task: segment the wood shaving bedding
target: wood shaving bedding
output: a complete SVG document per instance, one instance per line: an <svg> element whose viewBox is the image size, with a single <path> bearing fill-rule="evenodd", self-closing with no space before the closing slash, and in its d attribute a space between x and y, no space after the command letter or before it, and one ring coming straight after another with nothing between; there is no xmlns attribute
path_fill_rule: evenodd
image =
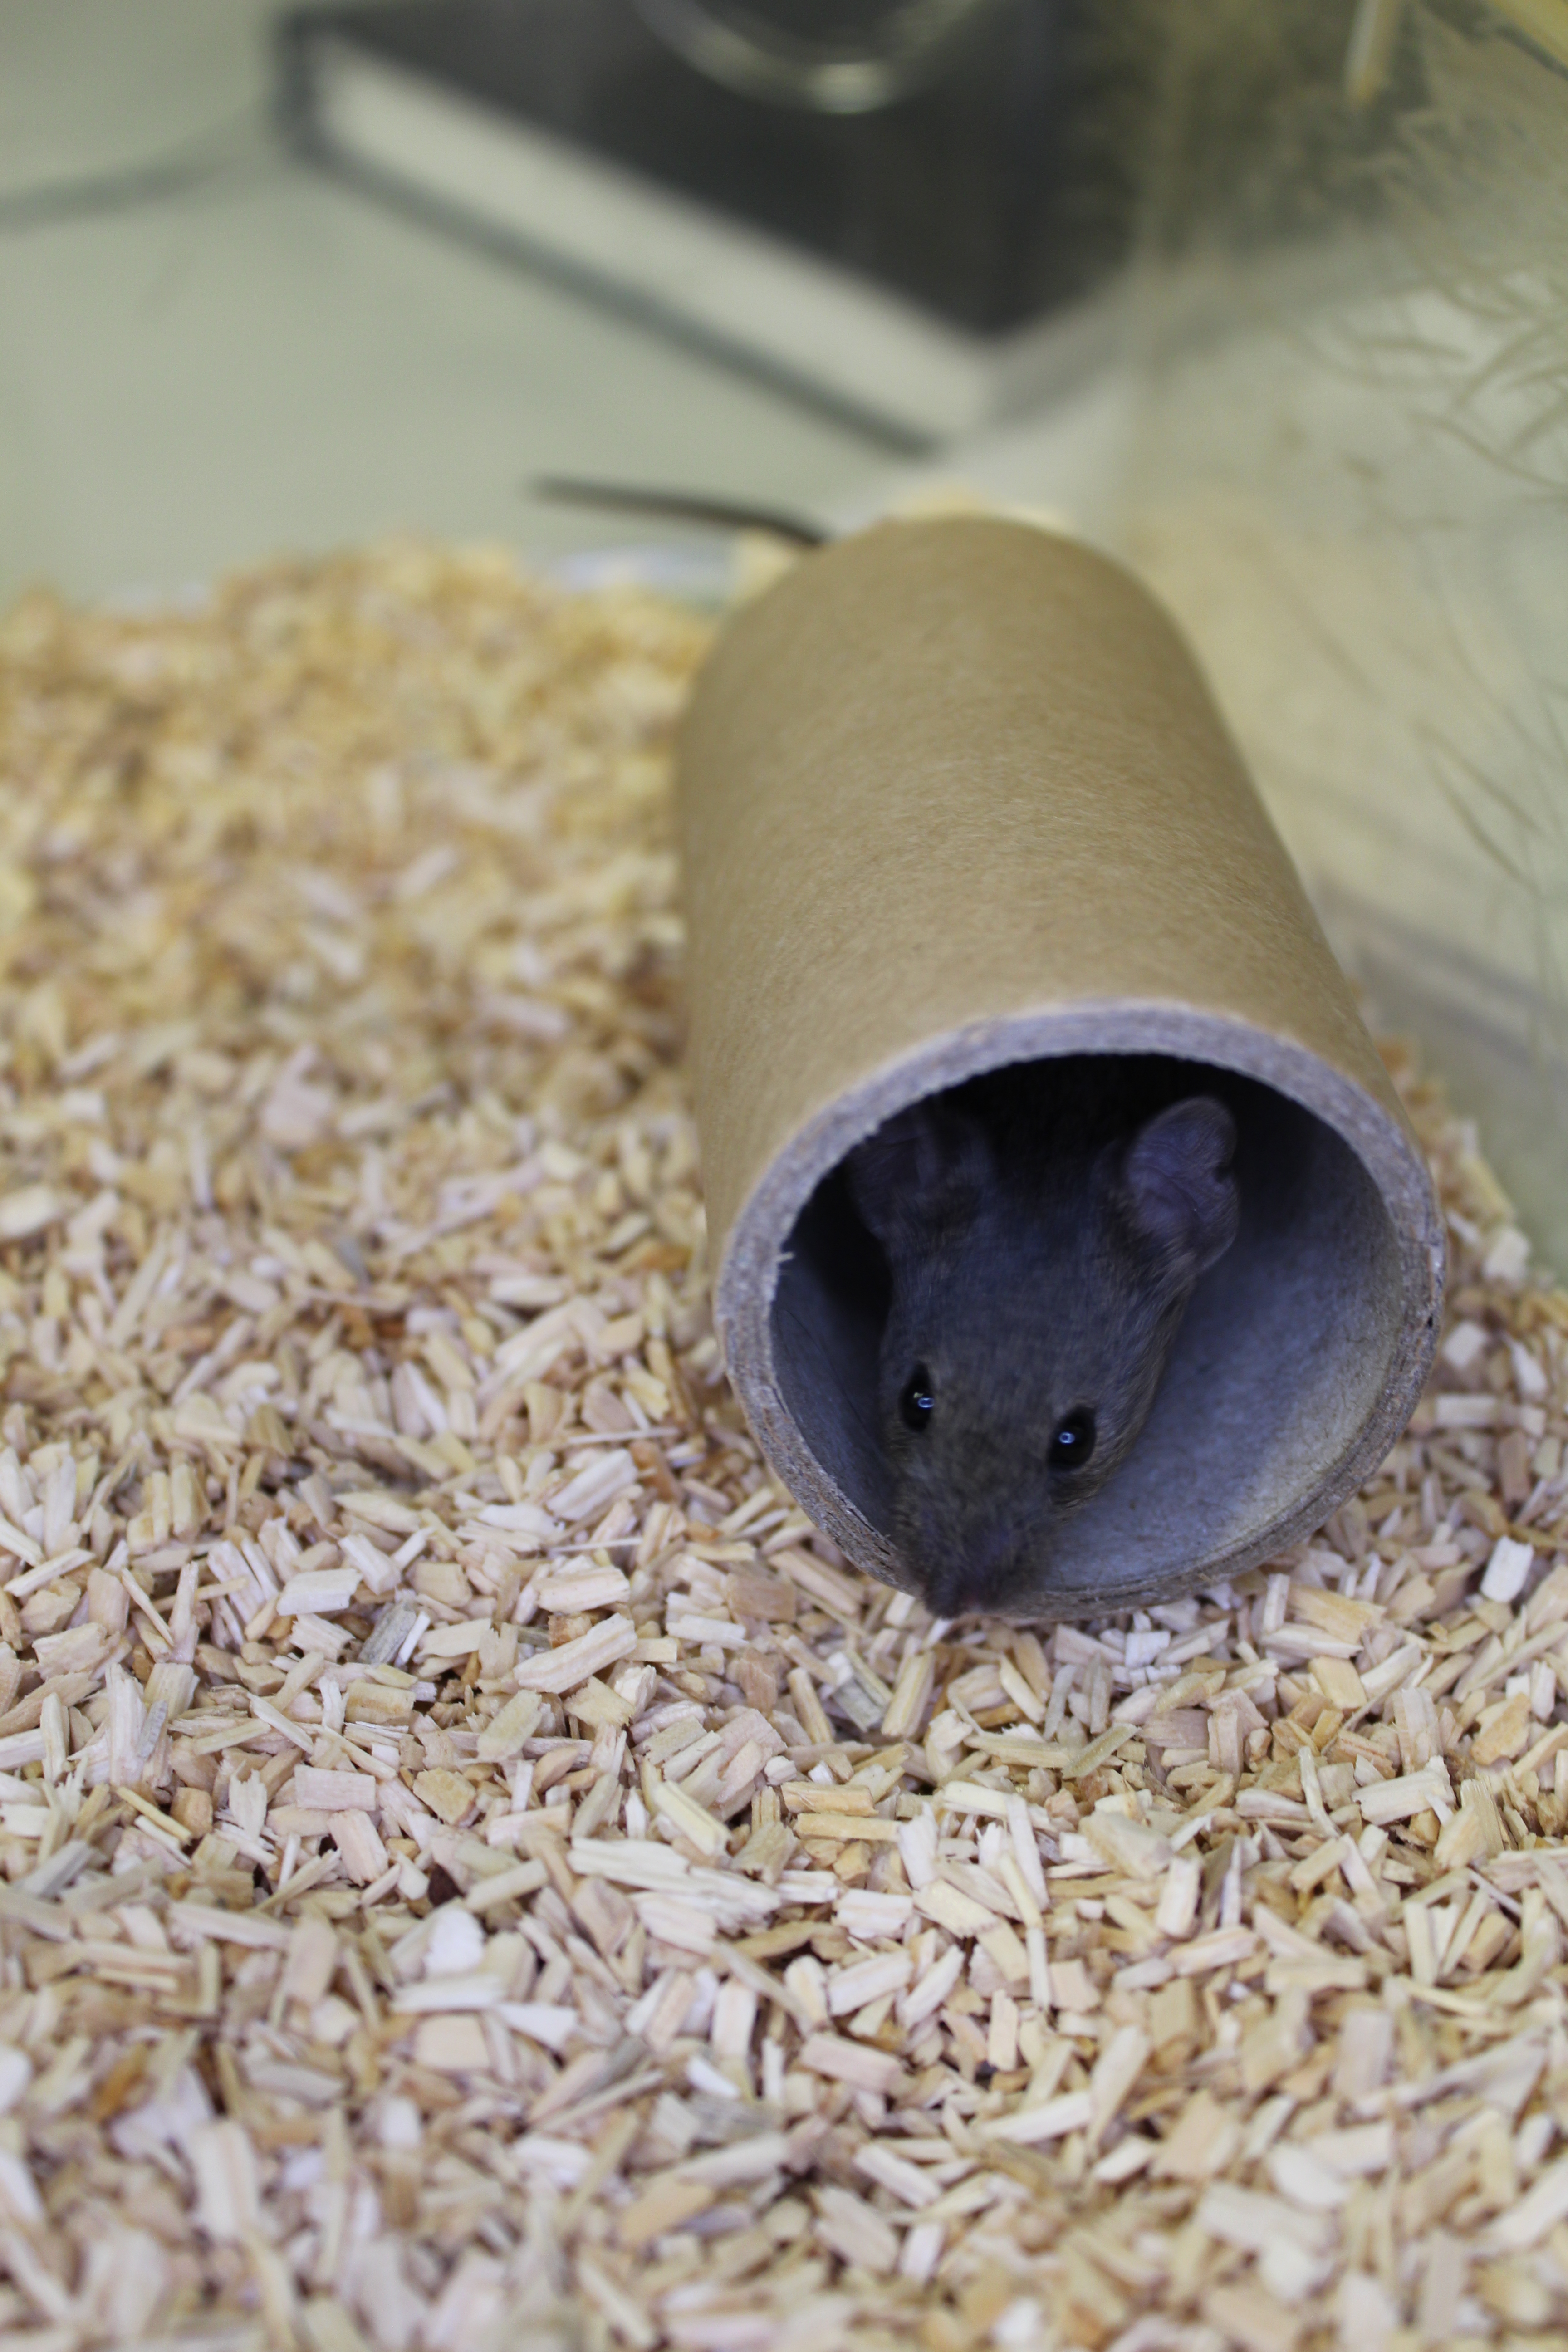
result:
<svg viewBox="0 0 1568 2352"><path fill-rule="evenodd" d="M486 2346L775 2352L895 2346L1195 2352L1562 2342L1568 2317L1568 1874L1559 1855L1568 1809L1568 1299L1541 1278L1471 1131L1394 1052L1390 1059L1441 1181L1454 1247L1453 1315L1430 1394L1375 1479L1310 1544L1221 1590L1085 1627L945 1624L855 1574L768 1478L719 1373L681 1048L679 927L667 803L669 733L706 635L689 615L628 595L569 601L492 557L401 547L245 575L190 609L113 616L27 598L0 625L0 2336L8 2346L479 2352Z"/></svg>

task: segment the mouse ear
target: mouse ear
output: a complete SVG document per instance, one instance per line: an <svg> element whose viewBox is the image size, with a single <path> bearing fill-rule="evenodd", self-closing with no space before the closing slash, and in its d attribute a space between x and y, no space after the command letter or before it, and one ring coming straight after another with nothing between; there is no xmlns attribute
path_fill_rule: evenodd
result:
<svg viewBox="0 0 1568 2352"><path fill-rule="evenodd" d="M1173 1265L1195 1277L1223 1255L1235 1237L1238 1215L1237 1189L1230 1168L1236 1144L1236 1125L1226 1108L1211 1097L1194 1097L1177 1103L1147 1120L1128 1147L1121 1169L1121 1196L1133 1224Z"/></svg>
<svg viewBox="0 0 1568 2352"><path fill-rule="evenodd" d="M889 1249L929 1236L933 1229L973 1214L991 1172L990 1148L977 1120L939 1099L918 1102L899 1112L849 1155L846 1164L852 1201L868 1229Z"/></svg>

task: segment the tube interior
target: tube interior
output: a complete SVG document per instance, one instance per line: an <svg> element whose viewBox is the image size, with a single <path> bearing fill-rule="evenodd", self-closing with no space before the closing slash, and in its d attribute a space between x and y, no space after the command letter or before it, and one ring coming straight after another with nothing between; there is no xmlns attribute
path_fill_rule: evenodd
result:
<svg viewBox="0 0 1568 2352"><path fill-rule="evenodd" d="M1236 1243L1201 1280L1188 1307L1153 1408L1131 1453L1100 1493L1058 1530L1049 1580L1065 1603L1167 1579L1176 1586L1199 1560L1230 1553L1266 1532L1352 1447L1382 1396L1402 1337L1401 1255L1393 1219L1360 1157L1326 1121L1264 1083L1198 1062L1161 1056L1069 1057L1029 1066L1039 1084L1059 1083L1088 1059L1131 1062L1152 1078L1175 1073L1184 1089L1220 1096L1237 1120L1240 1224ZM857 1213L841 1168L822 1181L795 1224L781 1266L770 1319L774 1373L784 1402L820 1467L875 1530L891 1541L891 1491L878 1422L878 1355L890 1293L885 1262Z"/></svg>

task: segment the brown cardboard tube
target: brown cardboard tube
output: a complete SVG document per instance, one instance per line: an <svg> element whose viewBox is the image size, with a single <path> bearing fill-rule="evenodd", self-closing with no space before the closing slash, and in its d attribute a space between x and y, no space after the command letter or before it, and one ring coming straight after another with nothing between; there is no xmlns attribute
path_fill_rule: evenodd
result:
<svg viewBox="0 0 1568 2352"><path fill-rule="evenodd" d="M1444 1263L1442 1223L1422 1154L1333 958L1185 646L1133 578L1083 546L1020 524L967 518L885 525L814 553L727 627L697 686L678 763L694 1055L719 1329L731 1377L766 1454L806 1509L859 1566L895 1584L914 1583L890 1532L889 1471L875 1432L876 1316L842 1273L831 1176L851 1149L906 1104L1004 1065L1084 1055L1166 1055L1221 1075L1240 1127L1241 1234L1197 1286L1148 1423L1109 1485L1069 1525L1033 1591L1031 1615L1070 1616L1213 1584L1309 1532L1374 1468L1418 1398L1439 1332Z"/></svg>

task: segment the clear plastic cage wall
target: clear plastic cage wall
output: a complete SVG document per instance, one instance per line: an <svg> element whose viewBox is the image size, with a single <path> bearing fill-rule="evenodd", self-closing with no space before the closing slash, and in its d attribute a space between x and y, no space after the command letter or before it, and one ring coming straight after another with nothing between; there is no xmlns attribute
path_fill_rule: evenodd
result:
<svg viewBox="0 0 1568 2352"><path fill-rule="evenodd" d="M1337 946L1384 1024L1415 1034L1481 1130L1528 1228L1561 1270L1568 1260L1568 0L1165 0L1130 11L1126 37L1154 44L1160 66L1149 96L1144 224L1131 305L1141 399L1116 539L1186 626Z"/></svg>

